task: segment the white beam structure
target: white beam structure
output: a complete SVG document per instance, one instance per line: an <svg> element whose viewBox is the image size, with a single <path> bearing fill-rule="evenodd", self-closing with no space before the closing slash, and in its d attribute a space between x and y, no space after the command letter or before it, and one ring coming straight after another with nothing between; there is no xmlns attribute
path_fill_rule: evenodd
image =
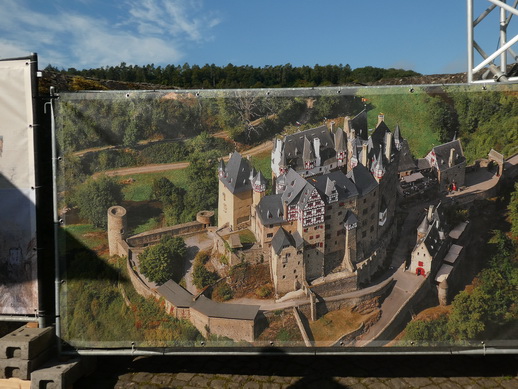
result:
<svg viewBox="0 0 518 389"><path fill-rule="evenodd" d="M474 0L467 0L467 18L468 28L467 32L468 44L468 83L506 81L518 81L518 77L508 77L507 73L508 65L507 61L509 55L513 58L515 62L518 62L518 55L512 50L512 46L518 42L518 34L508 39L507 33L509 24L513 16L518 16L518 0L513 0L513 6L507 4L506 0L484 0L490 3L489 7L474 20ZM498 40L498 48L488 54L481 47L475 40L475 27L481 22L495 9L500 10L499 25L499 33L496 37ZM483 79L490 73L494 74L492 79L474 80L474 74L485 68L489 69L484 74ZM482 61L475 66L475 51L482 57ZM499 58L499 67L493 62Z"/></svg>

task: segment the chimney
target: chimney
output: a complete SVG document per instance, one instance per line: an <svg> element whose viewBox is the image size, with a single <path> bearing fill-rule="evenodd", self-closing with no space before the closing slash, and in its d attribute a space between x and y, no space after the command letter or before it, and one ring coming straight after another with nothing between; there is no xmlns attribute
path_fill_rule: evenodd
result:
<svg viewBox="0 0 518 389"><path fill-rule="evenodd" d="M428 213L427 218L429 223L431 223L433 219L434 206L433 205L429 205Z"/></svg>
<svg viewBox="0 0 518 389"><path fill-rule="evenodd" d="M288 205L286 200L284 200L283 203L283 219L286 220L288 219Z"/></svg>
<svg viewBox="0 0 518 389"><path fill-rule="evenodd" d="M376 127L380 125L380 123L384 121L384 114L382 113L381 112L378 116L378 121Z"/></svg>
<svg viewBox="0 0 518 389"><path fill-rule="evenodd" d="M317 137L316 136L313 140L313 146L315 154L316 163L315 164L316 166L320 166L321 165L320 150L320 139Z"/></svg>
<svg viewBox="0 0 518 389"><path fill-rule="evenodd" d="M362 146L362 159L361 163L367 168L368 168L368 158L367 156L368 152L367 145L365 142Z"/></svg>
<svg viewBox="0 0 518 389"><path fill-rule="evenodd" d="M455 148L451 148L450 151L449 161L448 166L451 168L455 163Z"/></svg>
<svg viewBox="0 0 518 389"><path fill-rule="evenodd" d="M330 126L331 132L334 132L334 128L335 122L333 121L331 121Z"/></svg>
<svg viewBox="0 0 518 389"><path fill-rule="evenodd" d="M386 134L385 145L385 155L388 162L392 161L391 160L392 148L392 143L393 135L391 132L387 132Z"/></svg>

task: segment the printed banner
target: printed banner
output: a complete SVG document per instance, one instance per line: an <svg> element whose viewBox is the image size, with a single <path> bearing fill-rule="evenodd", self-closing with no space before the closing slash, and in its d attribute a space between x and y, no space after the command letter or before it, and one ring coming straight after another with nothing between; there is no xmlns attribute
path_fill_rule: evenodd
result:
<svg viewBox="0 0 518 389"><path fill-rule="evenodd" d="M35 178L33 125L33 110L30 59L0 60L0 262L0 314L11 314L32 315L36 313L38 308L37 278L36 231Z"/></svg>
<svg viewBox="0 0 518 389"><path fill-rule="evenodd" d="M518 330L516 241L509 223L508 211L518 199L515 187L518 145L516 137L517 85L468 86L467 85L406 87L199 91L61 93L57 108L57 135L61 158L58 181L60 216L64 222L60 237L62 277L61 295L62 338L72 347L196 349L201 352L209 348L304 348L311 347L344 349L388 347L381 352L409 347L424 351L441 347L516 347Z"/></svg>

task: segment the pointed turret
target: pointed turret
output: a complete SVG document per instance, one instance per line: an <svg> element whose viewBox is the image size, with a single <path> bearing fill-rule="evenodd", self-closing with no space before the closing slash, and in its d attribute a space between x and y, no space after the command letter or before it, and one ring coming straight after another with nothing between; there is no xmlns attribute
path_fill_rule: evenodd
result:
<svg viewBox="0 0 518 389"><path fill-rule="evenodd" d="M266 181L261 172L259 171L255 177L251 180L252 182L252 187L255 192L264 192L266 189Z"/></svg>
<svg viewBox="0 0 518 389"><path fill-rule="evenodd" d="M344 163L346 159L346 152L347 148L346 143L346 135L345 135L343 130L339 128L338 128L334 134L334 141L337 161L340 164Z"/></svg>
<svg viewBox="0 0 518 389"><path fill-rule="evenodd" d="M417 230L417 240L418 242L425 237L429 229L430 225L428 221L428 217L426 216L425 216L419 226Z"/></svg>
<svg viewBox="0 0 518 389"><path fill-rule="evenodd" d="M250 172L249 179L252 182L257 173L254 167L253 166Z"/></svg>
<svg viewBox="0 0 518 389"><path fill-rule="evenodd" d="M403 140L404 140L401 134L401 131L398 123L394 131L394 139L395 146L398 151L400 151L403 145Z"/></svg>
<svg viewBox="0 0 518 389"><path fill-rule="evenodd" d="M381 148L378 156L374 161L372 165L372 172L375 179L379 182L383 177L385 173L385 169L383 163L383 154Z"/></svg>
<svg viewBox="0 0 518 389"><path fill-rule="evenodd" d="M225 173L225 164L223 160L224 159L220 159L218 169L218 174L219 178L223 178L223 177Z"/></svg>

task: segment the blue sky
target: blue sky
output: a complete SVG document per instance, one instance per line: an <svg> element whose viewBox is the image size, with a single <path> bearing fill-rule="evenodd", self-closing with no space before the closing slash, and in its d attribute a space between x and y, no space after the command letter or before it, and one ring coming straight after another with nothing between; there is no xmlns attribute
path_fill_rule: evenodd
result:
<svg viewBox="0 0 518 389"><path fill-rule="evenodd" d="M466 29L466 0L320 0L120 0L111 2L104 0L0 0L0 58L24 56L32 52L38 52L41 67L51 64L60 68L74 67L79 69L115 65L122 63L142 65L153 63L159 65L188 63L201 65L213 63L222 66L227 64L260 66L290 63L295 66L309 65L348 64L353 68L365 66L408 68L424 74L459 72L466 71L467 56ZM488 19L486 32L476 37L487 51L495 50L497 43L498 24ZM490 3L474 0L483 6L476 8L477 15Z"/></svg>

